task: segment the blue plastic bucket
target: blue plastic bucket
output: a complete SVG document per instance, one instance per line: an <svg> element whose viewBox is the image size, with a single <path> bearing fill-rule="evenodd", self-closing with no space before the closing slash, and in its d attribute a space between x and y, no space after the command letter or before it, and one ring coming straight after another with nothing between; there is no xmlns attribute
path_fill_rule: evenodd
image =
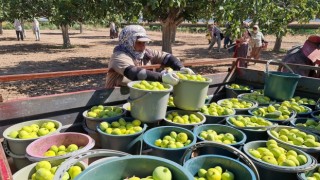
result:
<svg viewBox="0 0 320 180"><path fill-rule="evenodd" d="M158 157L153 156L141 155L135 155L133 156L126 156L107 160L89 167L76 177L77 180L86 180L90 179L99 180L118 180L127 178L135 176L138 177L143 178L148 176L152 176L152 172L156 167L161 166L167 167L172 173L172 179L177 180L193 180L193 177L190 172L186 171L182 166L176 163L166 159Z"/></svg>
<svg viewBox="0 0 320 180"><path fill-rule="evenodd" d="M109 149L116 150L132 154L141 154L142 148L142 135L147 128L147 124L143 124L143 127L141 131L134 134L120 135L118 135L108 134L102 131L99 126L97 126L97 130L100 136L101 143L101 147L104 149ZM128 122L132 122L135 118L126 117L122 117ZM114 119L113 121L109 121L110 124L114 121L118 121L118 119Z"/></svg>
<svg viewBox="0 0 320 180"><path fill-rule="evenodd" d="M256 149L259 147L266 147L266 142L268 141L253 141L245 144L243 149L246 155L250 157L250 158L254 163L257 167L260 175L261 180L268 180L289 179L287 180L296 179L297 177L297 173L299 172L303 172L311 169L315 167L316 163L317 163L315 159L308 154L298 149L279 143L278 142L278 146L283 148L287 150L293 150L297 152L298 154L302 154L307 157L307 163L301 166L292 167L284 166L273 165L265 162L256 158L249 153L249 149Z"/></svg>
<svg viewBox="0 0 320 180"><path fill-rule="evenodd" d="M148 149L149 149L149 153L147 154L151 155L165 158L176 162L179 163L181 162L181 158L184 153L186 150L188 148L194 144L196 143L196 138L192 132L191 131L184 128L173 126L161 126L163 127L158 127L150 129L145 132L143 136L143 139L146 144ZM170 134L171 131L175 131L177 134L181 132L187 133L188 139L192 140L190 144L184 147L180 148L163 148L159 147L154 144L157 139L161 139L165 136Z"/></svg>
<svg viewBox="0 0 320 180"><path fill-rule="evenodd" d="M230 133L234 136L237 141L236 143L230 144L229 145L239 149L240 147L244 145L247 139L247 136L241 131L232 127L224 125L212 124L207 124L196 127L193 131L197 139L198 142L204 141L208 141L199 136L202 131L211 130L213 130L217 132L217 134L224 133ZM198 155L209 154L213 154L227 156L232 156L233 154L227 151L217 148L208 147L204 147L198 151Z"/></svg>
<svg viewBox="0 0 320 180"><path fill-rule="evenodd" d="M224 156L216 155L203 155L201 156L195 157L189 160L185 163L183 167L185 167L193 176L197 176L197 172L202 168L205 169L214 168L215 166L219 166L223 169L225 170L226 169L234 174L235 179L246 180L255 180L257 179L254 173L249 167L235 159Z"/></svg>
<svg viewBox="0 0 320 180"><path fill-rule="evenodd" d="M278 60L269 60L266 65L265 79L264 88L264 95L276 100L283 101L292 98L296 89L298 82L301 77L300 75L296 74L294 74L290 67ZM271 61L279 62L282 63L285 67L291 71L292 73L279 72L273 71L268 71L268 67Z"/></svg>

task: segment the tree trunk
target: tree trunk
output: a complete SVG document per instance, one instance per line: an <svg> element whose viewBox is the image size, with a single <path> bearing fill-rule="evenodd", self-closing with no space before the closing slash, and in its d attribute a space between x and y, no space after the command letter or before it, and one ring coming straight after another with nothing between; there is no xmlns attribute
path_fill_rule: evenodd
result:
<svg viewBox="0 0 320 180"><path fill-rule="evenodd" d="M84 24L80 23L80 34L84 33L83 32L83 25Z"/></svg>
<svg viewBox="0 0 320 180"><path fill-rule="evenodd" d="M174 43L175 42L176 34L177 26L175 26L175 27L171 32L171 43Z"/></svg>
<svg viewBox="0 0 320 180"><path fill-rule="evenodd" d="M277 34L275 45L274 46L273 51L278 52L280 51L282 40L283 36L281 35L278 36Z"/></svg>
<svg viewBox="0 0 320 180"><path fill-rule="evenodd" d="M24 26L24 22L22 18L20 22L21 22L21 24L23 36L24 40L26 37L25 29Z"/></svg>
<svg viewBox="0 0 320 180"><path fill-rule="evenodd" d="M2 27L3 22L4 21L0 20L0 35L3 35L3 25Z"/></svg>
<svg viewBox="0 0 320 180"><path fill-rule="evenodd" d="M162 24L162 51L169 52L167 53L172 53L172 48L171 44L172 40L173 31L175 31L176 27L174 20L175 19L171 19L167 18Z"/></svg>
<svg viewBox="0 0 320 180"><path fill-rule="evenodd" d="M61 24L61 28L63 37L63 47L66 48L71 47L71 44L68 32L69 26L68 24Z"/></svg>

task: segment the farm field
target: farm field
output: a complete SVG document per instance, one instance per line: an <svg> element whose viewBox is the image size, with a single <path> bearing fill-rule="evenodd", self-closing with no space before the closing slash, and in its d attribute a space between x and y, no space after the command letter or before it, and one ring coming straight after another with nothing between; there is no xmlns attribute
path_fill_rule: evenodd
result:
<svg viewBox="0 0 320 180"><path fill-rule="evenodd" d="M41 30L41 41L36 41L31 29L26 31L27 38L23 41L16 41L15 30L4 30L4 34L0 38L0 75L8 75L30 73L50 72L102 68L107 67L108 62L114 47L117 43L117 39L109 39L109 29L98 29L94 30L86 30L81 34L75 30L70 30L70 38L71 42L74 47L69 49L62 49L62 36L60 30ZM3 97L3 101L7 101L20 98L54 94L84 90L104 88L105 82L105 75L96 75L92 76L85 76L61 78L46 79L27 81L22 81L3 83L0 84L0 93ZM209 53L207 49L208 43L204 33L194 33L177 32L176 41L172 46L174 55L178 57L183 61L221 61L225 58L229 58L233 55L228 53L226 49L222 49L222 53L216 53L216 47ZM285 54L285 50L281 53L275 53L271 51L275 41L275 37L267 35L265 40L269 41L268 50L262 52L261 59L267 60L275 58L280 60ZM303 44L307 37L306 35L297 35L295 36L287 36L283 38L282 49L287 50L293 46ZM194 69L197 73L208 74L225 71L230 67L230 63L223 66L194 67ZM154 40L147 45L154 49L161 50L161 32L149 31L148 34ZM262 70L266 67L257 64L252 68L257 68Z"/></svg>

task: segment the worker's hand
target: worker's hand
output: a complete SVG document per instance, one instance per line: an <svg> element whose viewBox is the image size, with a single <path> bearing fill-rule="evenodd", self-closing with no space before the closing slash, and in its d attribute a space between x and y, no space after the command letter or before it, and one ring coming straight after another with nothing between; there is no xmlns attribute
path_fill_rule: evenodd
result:
<svg viewBox="0 0 320 180"><path fill-rule="evenodd" d="M181 71L188 74L196 74L193 72L194 71L189 68L182 67L180 70Z"/></svg>
<svg viewBox="0 0 320 180"><path fill-rule="evenodd" d="M177 85L179 83L179 79L177 75L175 73L169 72L171 73L166 73L162 75L162 81L165 83L173 85Z"/></svg>

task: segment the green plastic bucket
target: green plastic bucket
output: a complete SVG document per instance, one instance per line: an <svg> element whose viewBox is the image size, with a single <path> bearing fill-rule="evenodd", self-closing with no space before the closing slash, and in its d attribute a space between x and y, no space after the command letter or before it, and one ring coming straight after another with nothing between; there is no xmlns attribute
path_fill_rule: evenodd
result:
<svg viewBox="0 0 320 180"><path fill-rule="evenodd" d="M121 117L126 115L126 109L122 107L112 106L103 106L106 107L112 107L116 108L121 109L122 113L116 116L104 118L98 118L88 117L87 114L89 110L84 111L83 114L82 114L85 121L86 125L90 130L94 130L94 131L96 130L96 126L100 124L101 122L106 121L106 122L113 121L115 119L119 119Z"/></svg>
<svg viewBox="0 0 320 180"><path fill-rule="evenodd" d="M145 132L147 128L147 124L143 124L143 127L141 131L134 134L120 135L107 134L100 129L100 126L97 126L97 130L100 136L101 144L102 149L109 149L116 150L132 154L141 154L142 148L142 136L144 132ZM136 119L129 117L123 117L127 122L131 122ZM114 120L108 122L110 123L114 121L116 121L119 119L114 119Z"/></svg>
<svg viewBox="0 0 320 180"><path fill-rule="evenodd" d="M184 167L194 176L198 176L197 174L199 170L199 169L203 168L204 169L214 168L215 166L219 166L223 169L225 170L226 169L234 174L235 179L248 180L255 180L257 179L254 173L249 167L235 159L229 157L218 155L203 155L201 156L195 157L189 160L185 163L183 167Z"/></svg>
<svg viewBox="0 0 320 180"><path fill-rule="evenodd" d="M41 120L36 120L28 121L16 124L7 128L3 133L3 136L8 143L8 147L13 154L20 155L25 155L26 153L26 149L29 144L37 139L41 138L40 137L27 139L21 139L13 138L9 137L10 132L15 131L19 131L22 127L27 126L29 126L33 124L41 125L46 122L50 122L49 121L54 123L56 128L56 131L53 132L41 137L43 137L57 133L59 133L62 127L62 125L59 121L55 120L47 119L39 119Z"/></svg>
<svg viewBox="0 0 320 180"><path fill-rule="evenodd" d="M167 111L166 116L164 119L164 125L167 126L177 126L191 130L200 125L205 123L206 119L204 115L202 113L198 112L182 110L173 110L171 111ZM172 122L170 121L166 118L168 114L171 114L172 112L176 112L180 115L186 115L195 114L199 119L200 117L201 122L197 123L189 124L184 124Z"/></svg>
<svg viewBox="0 0 320 180"><path fill-rule="evenodd" d="M267 130L277 125L277 124L272 123L274 124L271 126L265 126L264 128L258 127L240 127L233 125L234 124L230 122L230 118L235 116L231 116L226 119L226 124L237 129L242 131L242 132L246 134L247 140L247 142L259 140L266 140L268 139L268 135ZM251 115L242 115L240 116L247 117L251 117Z"/></svg>
<svg viewBox="0 0 320 180"><path fill-rule="evenodd" d="M179 163L181 162L181 158L184 153L188 147L189 147L196 143L196 138L195 136L190 130L183 128L175 126L163 126L154 128L148 130L144 133L143 138L144 141L147 146L148 154L151 155L165 158L176 162ZM175 131L177 134L181 132L187 133L188 139L192 140L190 144L184 147L180 148L173 148L175 149L169 148L162 148L155 145L154 144L157 139L161 139L165 136L170 134L171 131Z"/></svg>
<svg viewBox="0 0 320 180"><path fill-rule="evenodd" d="M299 180L307 180L307 177L310 177L313 173L318 172L318 168L320 168L320 164L316 164L318 165L313 169L305 172L298 173L297 176Z"/></svg>
<svg viewBox="0 0 320 180"><path fill-rule="evenodd" d="M264 92L264 95L276 100L283 101L292 98L296 89L296 87L301 76L297 74L294 74L291 68L287 65L278 60L269 60L266 65ZM268 67L271 61L279 62L292 72L292 73L279 72L273 71L268 71Z"/></svg>
<svg viewBox="0 0 320 180"><path fill-rule="evenodd" d="M37 163L33 163L27 166L26 166L15 173L13 175L13 180L28 180L32 179L32 173L33 175L36 171L36 167ZM87 165L84 163L80 161L76 165L81 167L82 171L83 170L87 168ZM61 159L60 161L52 162L50 163L54 166L59 165L62 161Z"/></svg>
<svg viewBox="0 0 320 180"><path fill-rule="evenodd" d="M198 165L200 164L190 162L190 158L192 157L192 159L191 160L198 157L207 156L212 156L212 154L198 156L198 152L203 148L209 147L223 150L233 154L232 156L228 156L228 159L229 158L233 159L237 162L240 162L245 164L254 173L254 177L258 180L260 179L259 177L259 173L256 167L252 161L243 152L236 148L235 147L219 143L213 142L203 141L195 144L187 149L187 150L183 155L182 159L182 163L185 165L187 161L190 166L198 167L196 169L192 168L193 169L191 173L196 171L197 169L203 167ZM214 161L211 163L219 163L223 164L229 162L227 161L222 160L220 161ZM227 156L224 156L218 155L222 157L227 157ZM234 164L234 162L230 162L228 163ZM204 161L206 161L206 158L204 158ZM243 178L238 178L241 179Z"/></svg>
<svg viewBox="0 0 320 180"><path fill-rule="evenodd" d="M169 98L170 93L173 89L171 85L167 84L163 84L164 87L169 89L165 90L157 91L144 90L133 87L134 84L142 82L140 81L133 81L128 83L128 87L130 88L130 96L128 100L130 102L131 108L131 116L144 122L148 123L152 123L156 121L162 120L165 116L167 110L167 106Z"/></svg>
<svg viewBox="0 0 320 180"><path fill-rule="evenodd" d="M208 78L205 79L208 81L203 82L180 79L178 84L174 86L173 91L174 105L180 109L187 110L200 110L201 107L205 105L206 100L209 87L209 85L212 81L212 79Z"/></svg>
<svg viewBox="0 0 320 180"><path fill-rule="evenodd" d="M203 124L205 125L197 126L193 131L193 132L197 138L197 142L208 141L199 136L202 131L211 130L213 130L217 132L217 134L224 133L231 133L235 138L237 142L229 145L239 149L244 145L247 139L247 136L241 131L232 127L224 125L212 124ZM218 148L206 147L199 150L198 155L209 154L221 155L231 157L233 154L229 152Z"/></svg>
<svg viewBox="0 0 320 180"><path fill-rule="evenodd" d="M300 150L284 144L278 143L278 146L283 148L287 150L293 150L297 152L298 154L302 154L307 157L307 163L301 166L292 167L273 165L265 162L256 158L249 153L249 149L256 149L259 147L266 147L266 142L268 141L253 141L245 144L243 149L246 155L250 157L250 158L254 163L257 167L260 175L261 180L280 179L296 179L297 177L297 173L307 171L314 168L316 165L317 161L312 157L308 154Z"/></svg>
<svg viewBox="0 0 320 180"><path fill-rule="evenodd" d="M188 172L180 165L176 163L166 159L158 157L145 155L135 155L131 156L127 156L116 158L111 159L88 167L87 169L77 176L76 180L86 180L90 179L99 180L106 180L104 179L113 180L117 180L124 179L129 177L136 176L142 178L149 176L151 176L154 169L159 166L163 166L168 168L172 174L172 179L177 180L193 180L193 176Z"/></svg>

